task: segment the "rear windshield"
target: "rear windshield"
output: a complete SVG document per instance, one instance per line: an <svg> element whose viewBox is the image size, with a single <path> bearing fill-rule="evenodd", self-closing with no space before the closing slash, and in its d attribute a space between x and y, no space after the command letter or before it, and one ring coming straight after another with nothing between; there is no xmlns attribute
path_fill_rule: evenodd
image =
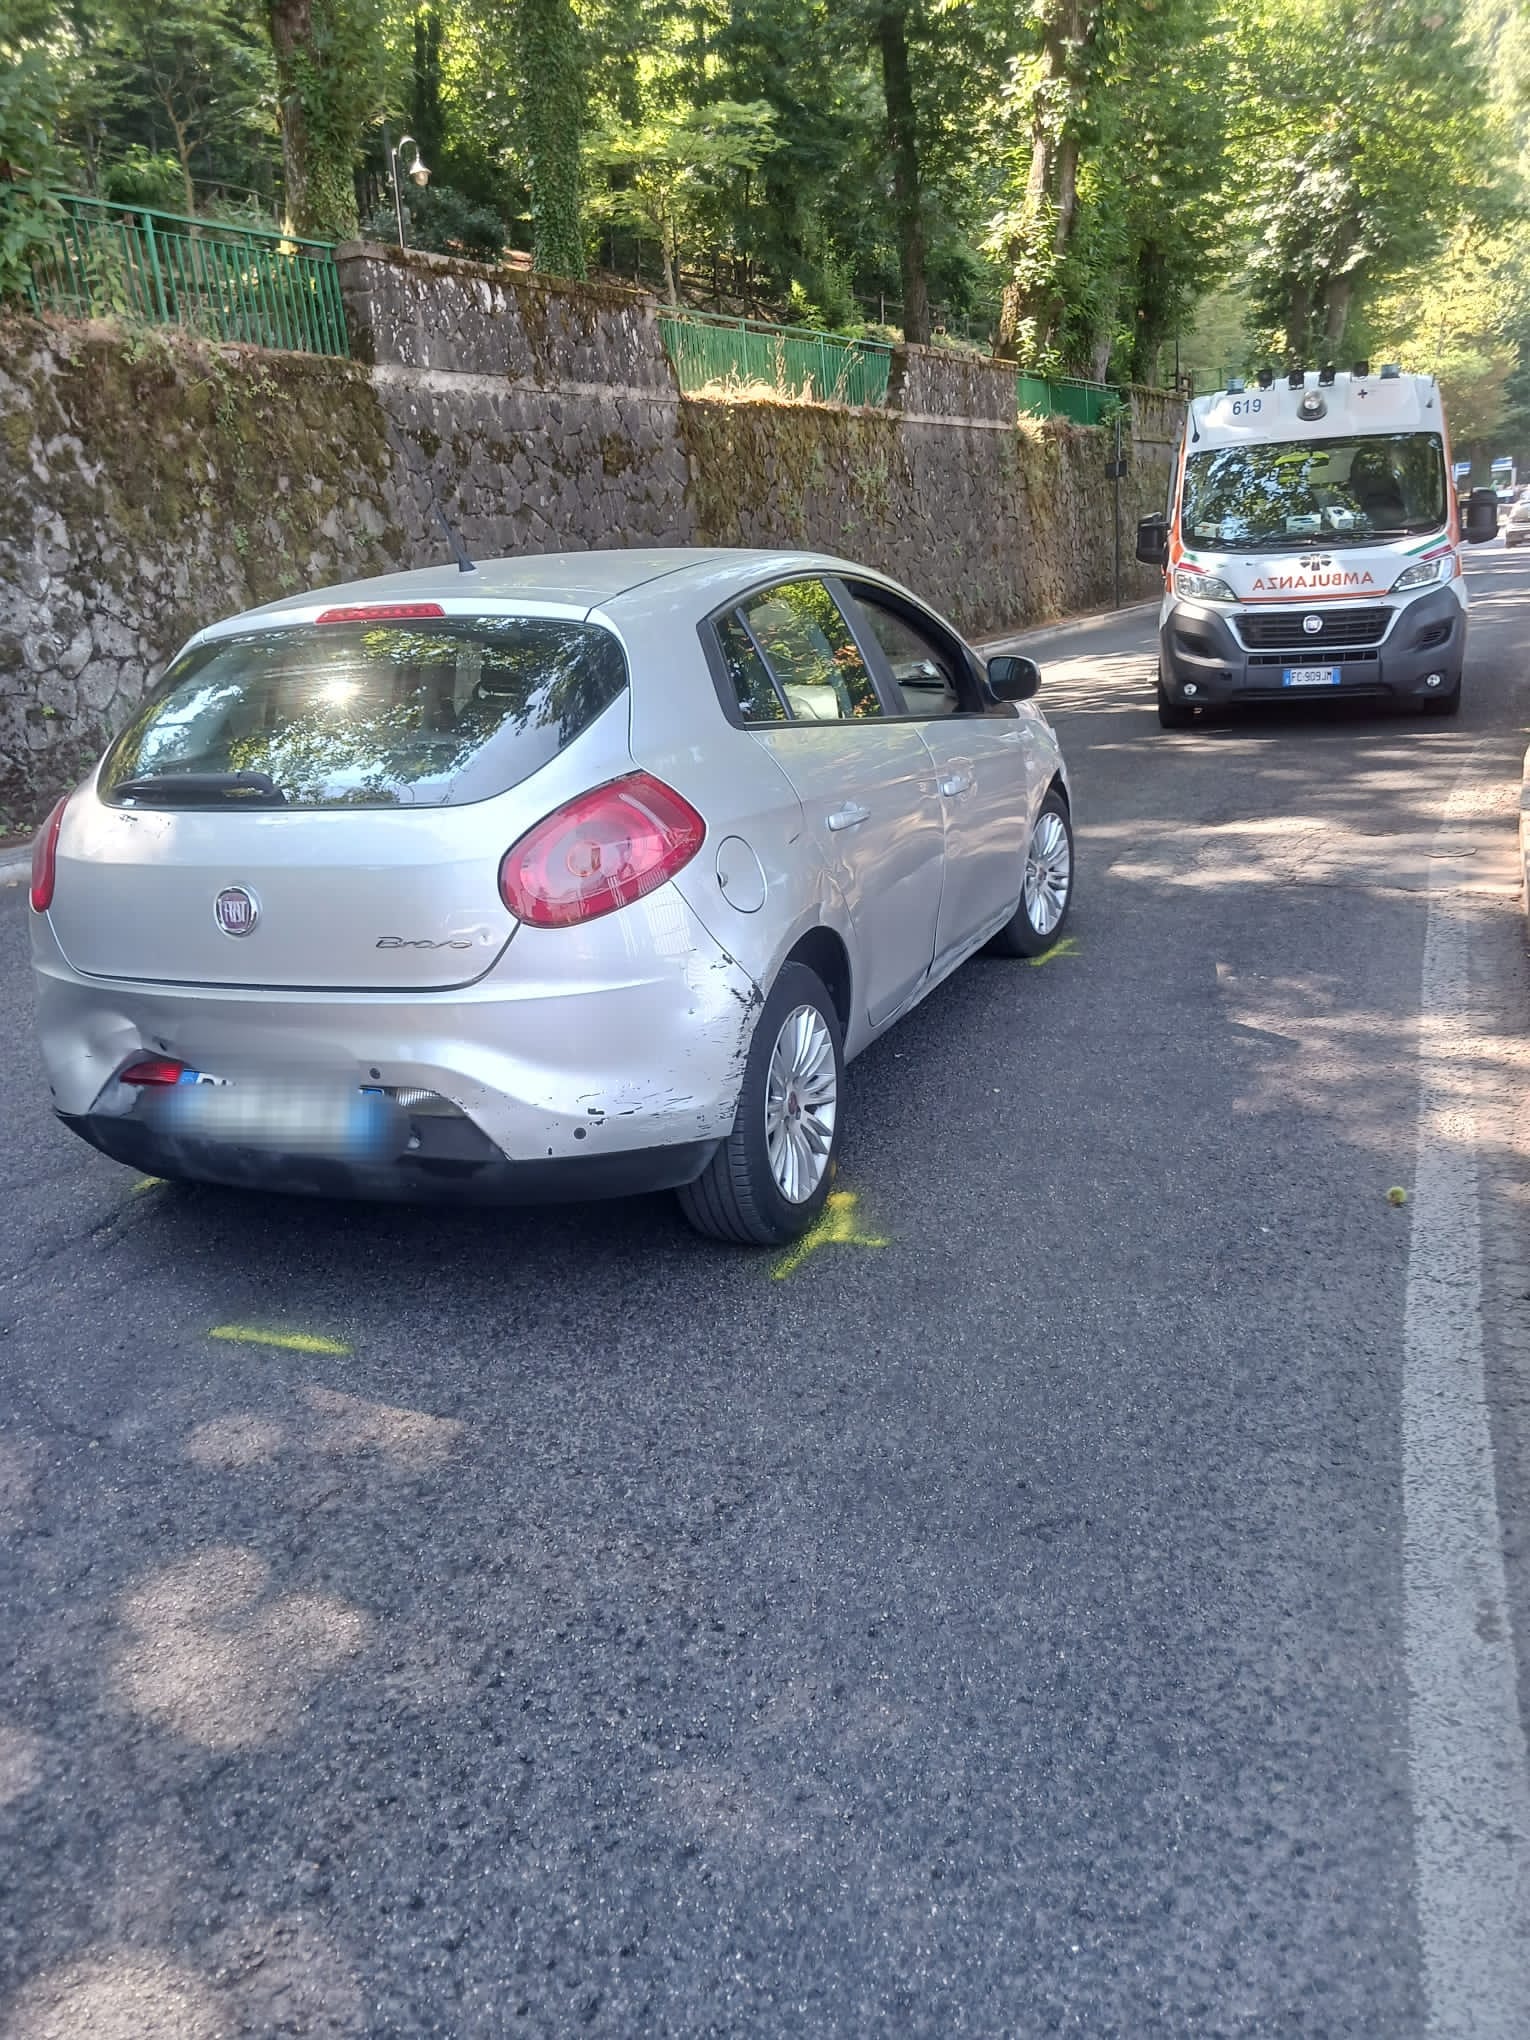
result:
<svg viewBox="0 0 1530 2040"><path fill-rule="evenodd" d="M310 625L223 637L178 659L107 756L100 783L101 796L116 805L180 806L231 803L317 808L463 804L507 790L549 762L622 693L628 683L624 654L609 631L581 623L511 617L477 617L436 621Z"/></svg>

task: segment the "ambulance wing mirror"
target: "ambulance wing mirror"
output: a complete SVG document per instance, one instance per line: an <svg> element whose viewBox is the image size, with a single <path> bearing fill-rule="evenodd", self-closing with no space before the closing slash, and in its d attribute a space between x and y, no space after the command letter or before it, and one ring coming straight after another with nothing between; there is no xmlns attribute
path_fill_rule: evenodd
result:
<svg viewBox="0 0 1530 2040"><path fill-rule="evenodd" d="M1135 552L1136 559L1143 564L1161 567L1166 565L1168 557L1168 530L1166 518L1160 514L1140 520L1137 528Z"/></svg>
<svg viewBox="0 0 1530 2040"><path fill-rule="evenodd" d="M1488 487L1478 487L1471 491L1465 506L1464 535L1468 543L1478 544L1493 540L1498 535L1498 499L1495 489Z"/></svg>

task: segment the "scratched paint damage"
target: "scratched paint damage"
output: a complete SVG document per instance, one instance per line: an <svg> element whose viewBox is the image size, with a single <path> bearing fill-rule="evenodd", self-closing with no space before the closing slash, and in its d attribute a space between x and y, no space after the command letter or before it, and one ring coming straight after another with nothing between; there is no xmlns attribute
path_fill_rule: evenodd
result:
<svg viewBox="0 0 1530 2040"><path fill-rule="evenodd" d="M733 1125L739 1089L764 995L749 973L698 921L686 915L692 939L683 947L668 922L666 941L655 946L660 968L648 990L656 1010L636 1057L630 1030L617 1035L604 1028L591 1034L589 1059L567 1092L565 1072L551 1061L537 1068L525 1099L540 1117L535 1151L550 1160L573 1153L615 1153L649 1146L725 1137ZM481 1118L486 1131L498 1139L494 1126Z"/></svg>

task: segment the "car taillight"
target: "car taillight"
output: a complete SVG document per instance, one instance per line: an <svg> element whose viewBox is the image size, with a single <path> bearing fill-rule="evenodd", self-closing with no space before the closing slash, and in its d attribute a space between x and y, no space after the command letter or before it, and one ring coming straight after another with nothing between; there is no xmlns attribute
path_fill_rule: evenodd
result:
<svg viewBox="0 0 1530 2040"><path fill-rule="evenodd" d="M62 821L67 804L67 796L58 801L44 823L34 843L31 864L30 903L33 911L44 914L50 908L55 891L57 846Z"/></svg>
<svg viewBox="0 0 1530 2040"><path fill-rule="evenodd" d="M705 821L676 791L647 773L638 772L574 798L533 827L504 855L499 872L499 890L507 908L520 920L542 929L572 926L624 907L662 885L695 856L705 839Z"/></svg>
<svg viewBox="0 0 1530 2040"><path fill-rule="evenodd" d="M177 1060L150 1057L142 1059L130 1065L120 1073L119 1081L124 1084L139 1086L170 1086L178 1084L186 1066Z"/></svg>

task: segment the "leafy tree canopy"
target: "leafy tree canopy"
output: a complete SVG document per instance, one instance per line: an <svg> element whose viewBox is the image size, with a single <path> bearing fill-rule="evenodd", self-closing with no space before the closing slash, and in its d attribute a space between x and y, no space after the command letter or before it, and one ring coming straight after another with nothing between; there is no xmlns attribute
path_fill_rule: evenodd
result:
<svg viewBox="0 0 1530 2040"><path fill-rule="evenodd" d="M51 225L48 193L67 188L190 212L244 209L322 236L391 231L390 151L407 129L432 172L428 188L400 193L411 240L488 259L511 247L553 273L610 272L719 309L994 347L1039 371L1152 381L1215 354L1218 368L1382 351L1443 374L1473 431L1530 430L1530 226L1530 9L1525 0L154 0L0 0L0 287L15 291Z"/></svg>

